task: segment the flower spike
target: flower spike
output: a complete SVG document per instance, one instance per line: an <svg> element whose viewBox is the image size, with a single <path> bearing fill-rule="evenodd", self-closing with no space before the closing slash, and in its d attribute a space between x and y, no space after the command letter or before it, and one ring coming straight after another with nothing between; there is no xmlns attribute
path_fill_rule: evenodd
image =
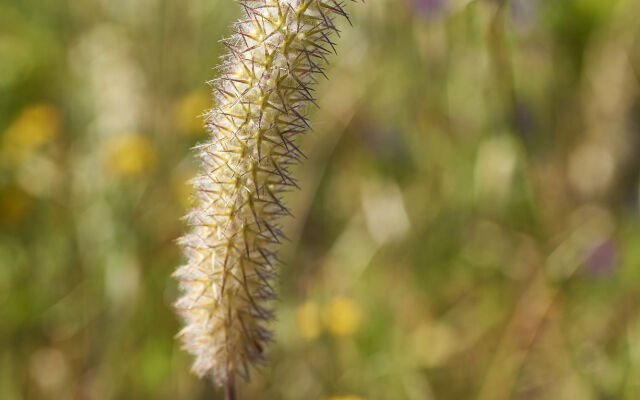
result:
<svg viewBox="0 0 640 400"><path fill-rule="evenodd" d="M296 143L297 136L311 129L304 109L308 103L315 104L311 86L319 75L327 77L323 69L328 54L336 50L330 35L339 32L333 22L335 17L348 18L341 4L334 0L240 0L245 15L233 27L234 35L223 43L228 50L220 67L221 77L211 82L216 107L206 113L206 126L210 135L209 142L194 147L203 166L200 174L192 182L198 204L184 217L192 230L177 241L189 261L173 273L184 293L174 306L186 323L178 335L184 344L184 348L195 357L192 369L198 376L211 375L219 386L232 386L236 375L249 379L250 367L264 360L265 347L273 338L267 325L274 313L269 303L275 296L273 286L278 262L277 249L285 236L278 222L281 217L292 215L280 196L298 184L289 171L305 157Z"/></svg>

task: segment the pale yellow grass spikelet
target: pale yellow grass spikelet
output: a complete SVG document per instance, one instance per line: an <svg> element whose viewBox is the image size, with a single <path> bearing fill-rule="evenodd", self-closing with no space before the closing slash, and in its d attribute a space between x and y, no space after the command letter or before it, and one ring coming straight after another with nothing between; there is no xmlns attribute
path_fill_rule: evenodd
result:
<svg viewBox="0 0 640 400"><path fill-rule="evenodd" d="M185 218L193 229L178 241L189 261L174 273L184 294L177 302L176 308L185 321L185 327L179 334L186 350L194 355L193 371L200 376L211 374L219 385L232 382L236 373L248 379L250 366L263 359L265 348L272 336L266 324L274 317L269 301L274 298L273 282L276 272L278 246L284 236L277 219L290 214L281 198L282 194L298 186L289 169L304 157L296 143L296 137L310 128L305 116L305 104L314 102L310 86L318 75L324 75L322 68L334 44L329 37L337 30L333 22L335 16L347 17L338 0L240 0L245 14L234 26L234 37L224 42L229 52L221 67L221 77L212 82L216 106L206 114L210 141L196 147L203 170L193 181L197 205Z"/></svg>

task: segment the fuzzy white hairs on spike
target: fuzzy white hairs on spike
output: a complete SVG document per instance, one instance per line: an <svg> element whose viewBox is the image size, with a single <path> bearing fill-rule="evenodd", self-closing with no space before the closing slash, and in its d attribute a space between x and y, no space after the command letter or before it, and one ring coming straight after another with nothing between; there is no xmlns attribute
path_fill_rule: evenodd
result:
<svg viewBox="0 0 640 400"><path fill-rule="evenodd" d="M206 125L210 135L209 141L196 147L203 168L193 182L197 204L186 217L192 231L178 240L189 262L174 272L184 295L174 304L186 324L178 335L186 348L195 358L192 369L199 377L210 373L220 387L238 375L248 379L251 366L263 360L265 348L273 336L266 325L274 317L270 302L275 296L273 286L278 261L277 249L284 236L278 219L291 213L282 201L282 194L298 186L289 169L305 157L298 147L296 137L310 129L305 114L305 104L314 102L311 85L323 71L327 55L336 49L330 37L337 32L333 19L338 16L349 18L337 0L240 0L246 14L234 26L234 36L224 43L228 50L221 66L221 77L211 82L217 106L207 113Z"/></svg>

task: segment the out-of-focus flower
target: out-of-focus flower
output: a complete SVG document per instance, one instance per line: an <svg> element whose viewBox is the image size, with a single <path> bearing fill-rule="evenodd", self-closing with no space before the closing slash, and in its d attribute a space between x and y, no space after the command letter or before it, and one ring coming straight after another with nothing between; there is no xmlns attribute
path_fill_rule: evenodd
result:
<svg viewBox="0 0 640 400"><path fill-rule="evenodd" d="M319 312L319 308L317 304L309 301L299 306L296 310L296 325L298 333L302 338L310 340L317 338L321 331Z"/></svg>
<svg viewBox="0 0 640 400"><path fill-rule="evenodd" d="M149 171L153 168L155 162L156 154L153 144L145 137L139 134L125 134L111 139L107 142L106 147L107 155L106 162L106 166L109 171L118 176L125 177L134 177Z"/></svg>
<svg viewBox="0 0 640 400"><path fill-rule="evenodd" d="M21 221L29 210L31 203L30 198L22 191L16 188L8 188L1 192L0 193L0 226L9 227L15 226L17 224Z"/></svg>
<svg viewBox="0 0 640 400"><path fill-rule="evenodd" d="M211 107L209 96L205 93L201 91L193 91L183 97L175 106L174 114L177 128L178 128L180 133L189 136L199 136L205 133L203 115L205 111Z"/></svg>
<svg viewBox="0 0 640 400"><path fill-rule="evenodd" d="M360 326L361 322L361 310L358 304L352 299L340 297L335 297L328 302L323 311L323 321L328 331L335 336L346 336L354 334Z"/></svg>
<svg viewBox="0 0 640 400"><path fill-rule="evenodd" d="M3 134L0 149L0 160L9 165L16 165L20 163L28 157L41 146L56 138L59 134L62 126L62 118L58 110L53 106L45 104L36 104L24 108L13 122Z"/></svg>

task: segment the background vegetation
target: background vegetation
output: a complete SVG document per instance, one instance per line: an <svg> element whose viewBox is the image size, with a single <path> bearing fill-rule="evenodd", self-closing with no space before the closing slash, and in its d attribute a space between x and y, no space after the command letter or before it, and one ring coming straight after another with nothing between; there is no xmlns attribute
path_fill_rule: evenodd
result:
<svg viewBox="0 0 640 400"><path fill-rule="evenodd" d="M312 111L313 132L303 139L309 159L296 171L302 189L287 199L297 217L286 222L291 242L283 249L277 339L267 363L240 392L243 399L421 400L582 399L640 399L640 205L639 201L640 111L640 3L636 0L373 0L348 5L354 27L343 21L338 55L316 91L320 108ZM211 104L204 81L213 78L229 25L241 14L239 5L229 0L0 0L0 399L216 399L211 383L188 374L190 360L173 338L180 324L170 307L178 292L171 273L183 260L173 241L186 228L179 220L189 206L188 178L198 169L189 147L205 139L198 115Z"/></svg>

